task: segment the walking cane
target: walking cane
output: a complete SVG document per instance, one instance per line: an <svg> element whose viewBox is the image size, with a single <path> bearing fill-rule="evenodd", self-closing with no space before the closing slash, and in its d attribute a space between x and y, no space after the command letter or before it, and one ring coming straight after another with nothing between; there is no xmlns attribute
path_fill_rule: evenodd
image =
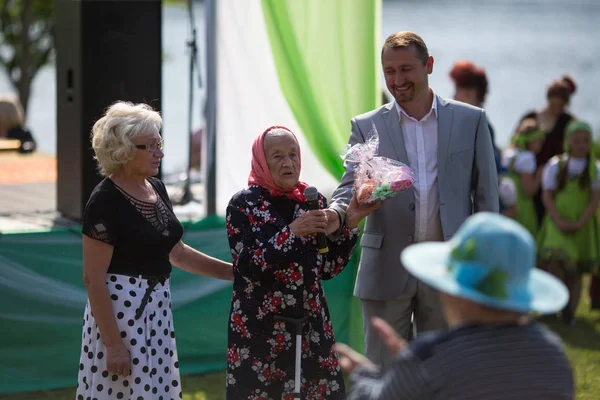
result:
<svg viewBox="0 0 600 400"><path fill-rule="evenodd" d="M280 321L291 324L295 327L296 335L295 369L294 390L294 394L293 392L294 399L301 399L301 393L300 389L301 385L301 370L302 348L302 327L303 323L307 320L306 316L299 318L286 317L278 315L274 316L275 321Z"/></svg>

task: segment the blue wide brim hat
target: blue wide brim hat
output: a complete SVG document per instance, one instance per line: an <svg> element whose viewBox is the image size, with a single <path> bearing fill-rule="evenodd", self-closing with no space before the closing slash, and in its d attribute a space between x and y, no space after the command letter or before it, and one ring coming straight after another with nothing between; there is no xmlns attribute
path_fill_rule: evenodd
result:
<svg viewBox="0 0 600 400"><path fill-rule="evenodd" d="M409 246L401 253L401 260L406 269L417 278L439 291L487 306L500 309L519 312L554 313L564 308L570 298L567 289L562 282L550 274L535 268L536 254L536 247L533 237L525 228L513 220L495 213L480 212L468 218L449 242L424 242Z"/></svg>

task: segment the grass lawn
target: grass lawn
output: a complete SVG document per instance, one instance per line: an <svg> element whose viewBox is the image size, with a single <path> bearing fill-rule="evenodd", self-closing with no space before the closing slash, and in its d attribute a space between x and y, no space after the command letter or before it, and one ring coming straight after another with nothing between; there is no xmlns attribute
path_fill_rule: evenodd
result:
<svg viewBox="0 0 600 400"><path fill-rule="evenodd" d="M561 335L576 374L577 384L577 400L597 400L600 396L600 311L590 312L586 284L582 298L582 302L579 308L575 327L571 328L566 327L553 318L544 318L544 322L552 329ZM225 379L224 371L200 376L183 376L184 400L225 400L225 395L224 385ZM0 400L59 400L75 398L75 388L19 394L14 395L0 396Z"/></svg>
<svg viewBox="0 0 600 400"><path fill-rule="evenodd" d="M567 327L554 319L551 320L547 318L543 321L562 337L566 350L575 372L576 378L576 398L579 400L595 400L600 398L600 310L590 311L589 306L588 288L589 280L584 280L584 287L580 304L577 315L577 321L575 326L571 328Z"/></svg>

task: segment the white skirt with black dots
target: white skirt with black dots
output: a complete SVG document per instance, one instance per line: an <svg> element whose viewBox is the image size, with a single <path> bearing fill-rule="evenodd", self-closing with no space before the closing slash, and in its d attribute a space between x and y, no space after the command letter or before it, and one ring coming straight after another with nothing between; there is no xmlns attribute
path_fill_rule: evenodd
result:
<svg viewBox="0 0 600 400"><path fill-rule="evenodd" d="M146 279L113 274L107 274L106 282L111 298L116 321L123 341L130 353L131 361L131 375L125 378L108 372L106 366L106 350L99 329L91 312L89 301L86 305L83 324L82 346L78 377L77 400L110 400L115 399L138 400L169 400L182 398L182 393L171 307L171 299L168 280L155 286L139 319L135 319L136 309L139 307L149 285Z"/></svg>

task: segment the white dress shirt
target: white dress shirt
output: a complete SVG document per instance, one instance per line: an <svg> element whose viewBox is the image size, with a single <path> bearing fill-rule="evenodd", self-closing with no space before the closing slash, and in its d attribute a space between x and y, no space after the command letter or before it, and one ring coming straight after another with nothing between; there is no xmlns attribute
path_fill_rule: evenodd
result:
<svg viewBox="0 0 600 400"><path fill-rule="evenodd" d="M432 241L442 241L444 237L442 229L439 207L438 180L438 124L437 101L434 93L431 109L420 121L408 115L397 102L396 107L398 113L407 154L409 166L415 174L414 192L415 200L415 242Z"/></svg>

